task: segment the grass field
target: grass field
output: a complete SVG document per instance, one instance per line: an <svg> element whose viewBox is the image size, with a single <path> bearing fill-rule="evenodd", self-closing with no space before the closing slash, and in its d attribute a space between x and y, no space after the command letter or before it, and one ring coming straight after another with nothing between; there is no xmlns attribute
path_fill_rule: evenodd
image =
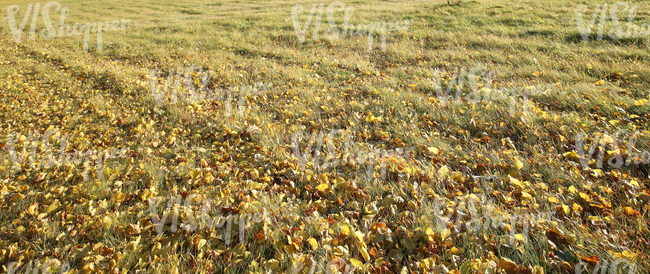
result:
<svg viewBox="0 0 650 274"><path fill-rule="evenodd" d="M29 269L91 273L550 273L649 273L650 257L650 80L650 0L631 3L576 1L394 1L158 1L65 1L49 6L50 32L42 14L25 16L35 2L0 0L0 93L0 272L24 273ZM85 51L83 27L75 36L74 23L111 25L100 35L89 27ZM332 24L348 26L356 31L334 37L325 32ZM65 22L72 30L57 27L63 7L69 8ZM318 38L314 34L320 3L322 13ZM376 29L371 38L360 30ZM45 40L45 33L61 34ZM29 37L33 19L36 33Z"/></svg>

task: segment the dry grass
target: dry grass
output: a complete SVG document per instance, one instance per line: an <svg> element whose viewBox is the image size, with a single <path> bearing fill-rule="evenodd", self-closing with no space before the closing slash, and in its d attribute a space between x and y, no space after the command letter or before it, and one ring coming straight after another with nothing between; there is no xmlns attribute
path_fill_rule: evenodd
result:
<svg viewBox="0 0 650 274"><path fill-rule="evenodd" d="M0 263L7 268L9 263L56 258L80 272L260 273L287 271L300 262L306 274L312 265L340 258L372 273L432 271L429 262L463 274L480 269L512 268L511 259L522 274L529 269L546 273L572 272L579 261L629 259L641 273L648 273L648 224L648 164L584 168L572 155L576 135L623 130L640 133L634 149L621 140L619 153L628 160L633 152L650 151L648 37L594 40L583 42L575 22L576 1L461 1L453 6L444 1L357 1L344 4L353 8L350 25L413 20L408 29L389 32L385 51L377 40L369 52L367 36L313 40L309 31L303 44L297 38L290 15L293 5L305 6L299 22L304 23L314 1L196 1L178 3L153 1L65 2L70 10L66 23L129 19L126 30L103 33L103 52L97 52L93 36L88 53L83 52L83 37L28 40L29 21L19 44L13 41L7 20L0 21L0 137L54 129L69 135L69 152L128 147L127 157L107 160L102 180L97 179L95 166L90 167L90 180L83 180L83 166L29 167L28 159L19 171L13 167L6 140L0 142L0 206ZM213 200L222 213L270 211L270 219L248 226L244 243L235 228L232 246L214 229L172 232L169 226L158 236L150 218L148 198L185 196L195 192ZM303 150L311 133L326 135L336 129L346 130L353 146L348 151L342 138L331 141L339 158L376 151L411 150L407 159L395 159L382 179L382 161L371 162L372 177L365 176L367 165L352 165L316 170L311 162L301 167L290 142L296 132L308 137L299 143ZM228 105L224 98L192 104L181 103L157 105L151 93L149 71L159 69L163 79L171 69L196 65L212 73L209 88L227 88L233 94ZM480 65L495 72L488 101L469 102L470 85L460 85L461 102L445 102L435 93L436 79L454 92L459 79L454 74ZM550 212L550 219L533 220L528 232L523 224L469 231L463 225L478 218L464 209L469 199L485 196L477 206L482 213L488 200L493 200L501 217ZM514 96L498 98L497 89L543 86L526 100ZM273 82L272 88L242 98L236 97L241 87ZM650 1L637 4L636 23L650 22ZM5 18L8 5L19 4L17 23L21 23L27 5L0 0L0 18ZM528 236L528 240L510 242L510 233ZM439 226L435 218L450 215L453 219ZM589 8L584 18L590 18L596 4L584 2ZM325 143L319 148L323 155L331 155ZM435 213L436 201L445 201L445 206ZM36 154L41 160L47 153L39 146ZM21 152L26 142L17 142L16 151ZM59 14L51 12L52 21L57 22ZM335 19L342 25L342 11ZM40 16L37 29L45 27Z"/></svg>

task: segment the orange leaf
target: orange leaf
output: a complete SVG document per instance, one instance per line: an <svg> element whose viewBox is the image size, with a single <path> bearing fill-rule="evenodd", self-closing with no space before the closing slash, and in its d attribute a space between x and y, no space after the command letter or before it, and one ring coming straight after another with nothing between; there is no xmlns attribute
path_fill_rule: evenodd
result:
<svg viewBox="0 0 650 274"><path fill-rule="evenodd" d="M379 228L383 228L388 227L383 223L376 223L371 226L371 230L378 230Z"/></svg>
<svg viewBox="0 0 650 274"><path fill-rule="evenodd" d="M635 217L635 218L640 216L640 212L628 206L628 207L623 208L623 213L629 217Z"/></svg>
<svg viewBox="0 0 650 274"><path fill-rule="evenodd" d="M600 260L597 256L593 255L589 257L582 257L582 260L589 263L589 264L593 265L597 265Z"/></svg>

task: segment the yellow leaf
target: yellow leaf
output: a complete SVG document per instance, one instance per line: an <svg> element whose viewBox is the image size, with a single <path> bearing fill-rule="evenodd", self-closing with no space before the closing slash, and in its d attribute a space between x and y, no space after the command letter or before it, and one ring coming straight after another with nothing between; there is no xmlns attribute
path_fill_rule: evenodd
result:
<svg viewBox="0 0 650 274"><path fill-rule="evenodd" d="M367 246L363 239L363 233L359 232L361 231L357 231L353 233L353 237L357 246L361 246L365 247Z"/></svg>
<svg viewBox="0 0 650 274"><path fill-rule="evenodd" d="M445 165L438 170L438 175L441 179L445 179L447 178L449 174L449 170L447 166Z"/></svg>
<svg viewBox="0 0 650 274"><path fill-rule="evenodd" d="M451 236L451 232L450 229L446 228L441 231L440 236L441 240L445 240L450 234Z"/></svg>
<svg viewBox="0 0 650 274"><path fill-rule="evenodd" d="M47 207L43 212L48 214L58 208L58 201L56 201L54 202Z"/></svg>
<svg viewBox="0 0 650 274"><path fill-rule="evenodd" d="M527 242L525 240L525 239L524 235L519 233L520 234L515 234L515 239L523 243Z"/></svg>
<svg viewBox="0 0 650 274"><path fill-rule="evenodd" d="M548 197L548 201L551 203L557 204L559 203L559 199L557 197L551 196L552 197Z"/></svg>
<svg viewBox="0 0 650 274"><path fill-rule="evenodd" d="M197 245L197 249L201 249L202 247L206 245L207 241L205 239L201 239L201 241L200 239Z"/></svg>
<svg viewBox="0 0 650 274"><path fill-rule="evenodd" d="M329 179L327 175L325 174L321 174L318 176L318 180L324 182L329 182Z"/></svg>
<svg viewBox="0 0 650 274"><path fill-rule="evenodd" d="M363 264L362 262L356 259L352 258L351 257L350 262L354 267L358 267L357 268L362 266Z"/></svg>
<svg viewBox="0 0 650 274"><path fill-rule="evenodd" d="M266 268L272 270L272 271L278 273L276 272L280 270L280 263L275 259L272 259L268 260L264 263L265 267Z"/></svg>
<svg viewBox="0 0 650 274"><path fill-rule="evenodd" d="M479 266L477 262L473 260L469 261L464 262L466 263L461 264L459 268L462 274L463 273L473 273L479 270Z"/></svg>
<svg viewBox="0 0 650 274"><path fill-rule="evenodd" d="M525 187L525 185L519 180L513 177L510 177L511 183L515 189L519 190L523 190Z"/></svg>
<svg viewBox="0 0 650 274"><path fill-rule="evenodd" d="M578 191L577 190L574 186L570 186L569 189L568 189L571 194L574 194Z"/></svg>
<svg viewBox="0 0 650 274"><path fill-rule="evenodd" d="M353 231L352 227L350 225L346 224L345 224L341 226L341 233L348 236L351 235L352 235Z"/></svg>
<svg viewBox="0 0 650 274"><path fill-rule="evenodd" d="M434 267L436 264L436 262L431 258L427 258L422 260L422 263L428 268Z"/></svg>
<svg viewBox="0 0 650 274"><path fill-rule="evenodd" d="M621 253L622 257L623 257L631 261L637 260L636 259L636 254L627 250L626 250Z"/></svg>
<svg viewBox="0 0 650 274"><path fill-rule="evenodd" d="M523 168L523 163L517 158L515 158L515 164L517 168L518 170L519 168L519 170Z"/></svg>
<svg viewBox="0 0 650 274"><path fill-rule="evenodd" d="M316 239L312 238L309 238L308 241L312 248L312 250L316 251L318 247L318 243L317 243Z"/></svg>
<svg viewBox="0 0 650 274"><path fill-rule="evenodd" d="M253 169L250 173L252 181L253 180L255 180L259 178L259 171L255 169Z"/></svg>
<svg viewBox="0 0 650 274"><path fill-rule="evenodd" d="M604 84L604 80L600 80L596 82L595 85L600 85Z"/></svg>
<svg viewBox="0 0 650 274"><path fill-rule="evenodd" d="M319 185L316 188L320 191L324 193L329 193L331 190L331 186L327 183L323 183Z"/></svg>
<svg viewBox="0 0 650 274"><path fill-rule="evenodd" d="M571 160L575 161L579 160L579 157L577 153L573 151L569 152L568 152L564 154L564 156Z"/></svg>
<svg viewBox="0 0 650 274"><path fill-rule="evenodd" d="M8 204L16 203L23 200L26 197L20 193L16 193L8 202Z"/></svg>
<svg viewBox="0 0 650 274"><path fill-rule="evenodd" d="M453 255L460 255L461 253L460 249L459 249L456 247L452 247L452 249L448 251Z"/></svg>
<svg viewBox="0 0 650 274"><path fill-rule="evenodd" d="M416 247L412 240L411 239L407 237L408 238L403 238L401 241L404 247L410 251L414 250Z"/></svg>
<svg viewBox="0 0 650 274"><path fill-rule="evenodd" d="M38 203L33 203L35 204L30 205L27 210L27 213L31 215L36 215L34 214L38 213Z"/></svg>
<svg viewBox="0 0 650 274"><path fill-rule="evenodd" d="M365 261L366 262L370 262L370 259L369 254L366 248L365 247L361 247L360 249L359 247L359 252L360 252Z"/></svg>
<svg viewBox="0 0 650 274"><path fill-rule="evenodd" d="M348 253L349 255L349 251L346 247L342 246L336 246L333 250L332 254L337 257L341 258L347 256Z"/></svg>
<svg viewBox="0 0 650 274"><path fill-rule="evenodd" d="M120 192L116 192L118 193L113 194L112 199L114 201L117 203L119 203L123 202L126 196L122 193Z"/></svg>
<svg viewBox="0 0 650 274"><path fill-rule="evenodd" d="M572 205L572 209L576 212L579 213L583 210L582 206L579 205L575 203Z"/></svg>
<svg viewBox="0 0 650 274"><path fill-rule="evenodd" d="M565 215L570 215L571 211L570 207L568 205L562 204L561 206L563 211Z"/></svg>

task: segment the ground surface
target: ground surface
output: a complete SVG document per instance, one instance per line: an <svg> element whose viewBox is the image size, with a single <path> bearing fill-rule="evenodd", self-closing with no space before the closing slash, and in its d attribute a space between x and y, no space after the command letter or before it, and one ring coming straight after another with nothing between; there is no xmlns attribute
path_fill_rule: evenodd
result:
<svg viewBox="0 0 650 274"><path fill-rule="evenodd" d="M19 44L12 38L9 18L0 22L0 208L0 261L4 270L23 269L56 259L78 273L220 273L317 272L332 269L376 273L434 273L438 272L577 273L575 268L630 263L642 274L649 268L649 146L650 32L613 37L606 34L616 28L609 15L603 20L604 38L598 41L599 15L584 42L575 14L585 4L583 22L589 24L597 3L566 1L465 1L453 6L444 1L349 1L351 25L413 20L405 27L388 31L384 49L377 33L369 50L368 35L314 38L312 24L301 42L291 19L294 5L305 7L296 19L303 26L315 1L200 1L61 1L69 10L67 24L129 19L124 29L103 32L101 53L97 48L97 34L90 31L88 53L84 53L82 36L43 38L37 33L45 28L42 15L37 18L35 39L29 39L31 16L27 20ZM206 85L216 95L196 101L173 99L171 90L166 94L152 93L152 82L162 90L170 71L183 71L195 65L201 69L187 75L200 88L203 74L210 72ZM14 19L19 28L29 4L0 0L0 18L5 18L13 3L21 7ZM641 27L650 20L650 2L641 1L632 23ZM594 150L591 159L576 146L576 137L587 136L582 151ZM333 17L337 24L343 24L345 13L337 5ZM326 10L331 3L323 3L322 31L329 23ZM627 13L619 7L620 24L628 24ZM60 14L51 6L50 19L58 24ZM48 133L51 147L34 137ZM189 92L181 78L177 96ZM77 163L59 157L76 153ZM453 97L448 101L442 93L449 89Z"/></svg>

